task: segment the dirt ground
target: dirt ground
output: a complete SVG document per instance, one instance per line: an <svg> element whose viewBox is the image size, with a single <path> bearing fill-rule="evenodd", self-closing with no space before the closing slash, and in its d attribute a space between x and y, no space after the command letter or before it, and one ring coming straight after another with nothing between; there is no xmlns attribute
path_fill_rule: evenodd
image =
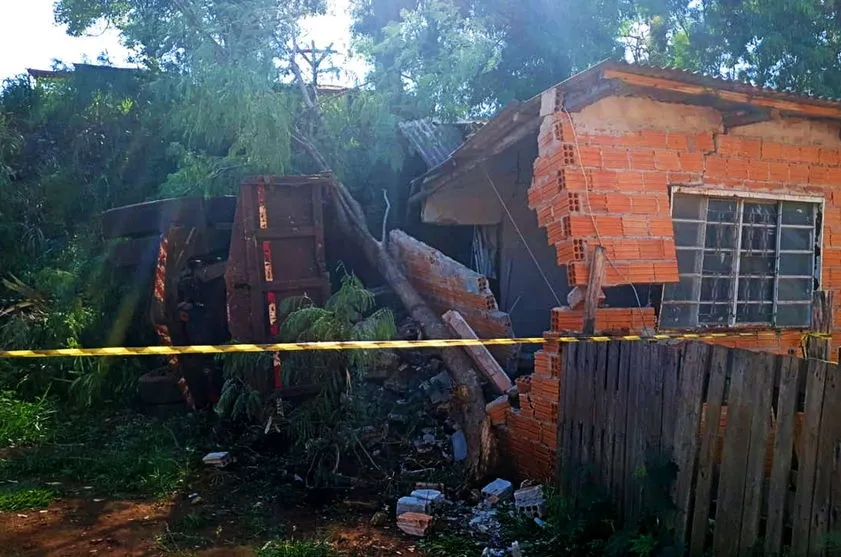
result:
<svg viewBox="0 0 841 557"><path fill-rule="evenodd" d="M254 555L254 542L246 543L253 525L248 515L236 517L229 512L214 512L211 506L180 501L149 503L123 500L56 499L45 511L0 512L0 554L4 557L73 557L77 556L146 557L169 555L194 555L200 557L234 557ZM327 539L339 554L376 557L388 555L422 555L415 542L390 525L376 527L370 526L370 514L349 509L338 514L334 508L328 512L292 507L282 514L284 523L297 537ZM187 533L182 532L185 515L199 516L197 511L210 516L207 520Z"/></svg>

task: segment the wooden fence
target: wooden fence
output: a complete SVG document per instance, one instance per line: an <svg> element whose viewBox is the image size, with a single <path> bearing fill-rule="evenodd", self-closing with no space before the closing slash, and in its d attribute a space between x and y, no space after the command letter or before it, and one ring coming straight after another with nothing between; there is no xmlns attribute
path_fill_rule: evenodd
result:
<svg viewBox="0 0 841 557"><path fill-rule="evenodd" d="M697 342L674 345L634 342L572 344L565 348L559 419L559 474L568 489L576 489L583 477L607 487L628 520L640 516L652 489L640 480L651 457L668 456L679 468L670 496L677 507L675 528L688 554L743 555L759 550L765 555L820 555L828 552L828 533L841 530L841 401L838 366L821 361L736 350Z"/></svg>

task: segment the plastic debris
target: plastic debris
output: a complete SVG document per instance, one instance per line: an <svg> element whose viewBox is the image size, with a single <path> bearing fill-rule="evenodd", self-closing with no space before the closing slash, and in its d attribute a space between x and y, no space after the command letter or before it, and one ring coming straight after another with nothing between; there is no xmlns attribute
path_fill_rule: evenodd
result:
<svg viewBox="0 0 841 557"><path fill-rule="evenodd" d="M458 430L452 434L451 438L453 453L453 459L456 461L464 461L467 457L467 444L465 436L461 430Z"/></svg>
<svg viewBox="0 0 841 557"><path fill-rule="evenodd" d="M203 457L202 462L206 465L211 465L220 468L226 467L234 461L233 457L226 451L219 452L213 452L209 453Z"/></svg>

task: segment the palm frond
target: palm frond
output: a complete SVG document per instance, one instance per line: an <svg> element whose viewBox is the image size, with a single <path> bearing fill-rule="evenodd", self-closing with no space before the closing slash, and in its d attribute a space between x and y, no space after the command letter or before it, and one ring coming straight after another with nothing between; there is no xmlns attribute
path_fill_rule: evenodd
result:
<svg viewBox="0 0 841 557"><path fill-rule="evenodd" d="M397 329L393 312L387 308L381 308L376 311L366 318L353 325L351 332L351 340L365 341L382 340L391 340L397 335Z"/></svg>
<svg viewBox="0 0 841 557"><path fill-rule="evenodd" d="M354 274L346 274L342 279L342 283L340 289L325 303L325 308L344 318L351 320L355 320L372 310L375 304L375 297L373 293L366 289L360 280Z"/></svg>
<svg viewBox="0 0 841 557"><path fill-rule="evenodd" d="M294 341L299 339L312 328L314 324L319 320L330 316L330 312L323 308L312 306L303 308L290 314L283 322L281 326L280 333L281 338L285 341Z"/></svg>
<svg viewBox="0 0 841 557"><path fill-rule="evenodd" d="M284 314L289 314L314 305L314 301L307 295L301 296L293 296L282 300L278 306L279 313Z"/></svg>

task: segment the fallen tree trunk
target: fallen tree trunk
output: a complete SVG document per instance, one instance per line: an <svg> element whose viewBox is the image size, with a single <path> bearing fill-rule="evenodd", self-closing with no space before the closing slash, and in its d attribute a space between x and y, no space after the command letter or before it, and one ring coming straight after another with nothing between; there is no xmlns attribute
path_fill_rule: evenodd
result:
<svg viewBox="0 0 841 557"><path fill-rule="evenodd" d="M369 262L376 267L397 295L409 313L420 325L426 338L439 339L454 338L439 316L433 312L407 280L382 243L376 240L367 229L360 207L341 182L334 182L335 186L331 192L331 200L339 225L345 233L356 239ZM457 387L457 399L460 405L462 426L468 445L468 461L473 478L478 478L486 474L492 465L495 454L495 442L485 410L484 396L471 362L460 348L443 349L441 355Z"/></svg>

